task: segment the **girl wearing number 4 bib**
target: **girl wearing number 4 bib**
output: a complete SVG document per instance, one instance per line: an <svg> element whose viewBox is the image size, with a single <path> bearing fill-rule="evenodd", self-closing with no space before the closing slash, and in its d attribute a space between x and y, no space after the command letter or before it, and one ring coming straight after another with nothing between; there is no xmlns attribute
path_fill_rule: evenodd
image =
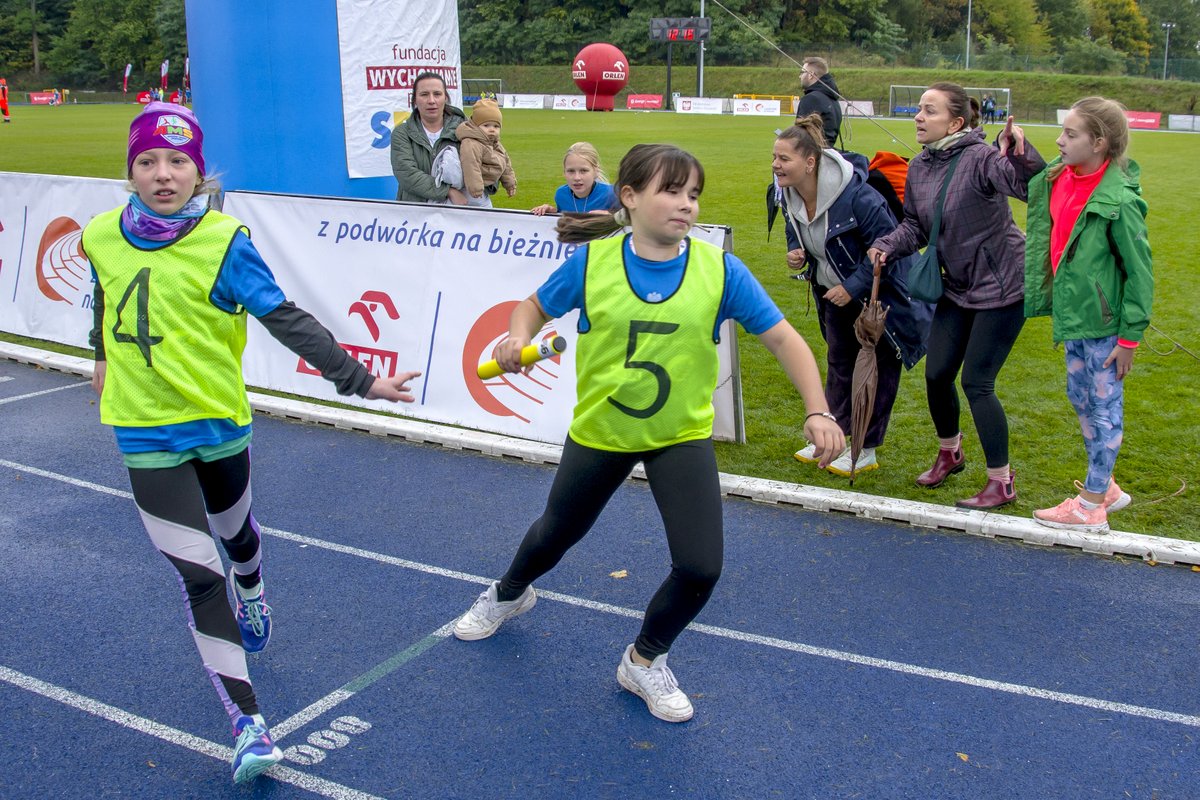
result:
<svg viewBox="0 0 1200 800"><path fill-rule="evenodd" d="M407 385L417 371L378 380L340 348L331 333L286 298L238 220L207 207L216 185L206 180L201 129L190 108L155 101L131 122L126 171L132 192L128 204L96 216L83 231L83 247L96 275L94 325L90 341L96 352L93 386L100 395L101 422L112 425L128 471L135 503L153 544L175 569L182 590L188 623L207 672L234 726L233 777L238 782L250 780L283 758L269 733L249 679L245 653L261 651L271 635L271 615L263 590L260 529L251 511L250 464L251 414L240 363L246 340L246 312L255 315L275 338L316 368L344 394L406 402L414 400ZM236 611L228 603L224 568L213 538L215 533L229 557Z"/></svg>
<svg viewBox="0 0 1200 800"><path fill-rule="evenodd" d="M716 247L687 237L697 218L704 174L695 157L669 145L637 145L623 158L615 188L620 207L616 214L565 217L557 223L561 241L591 243L579 249L512 313L509 335L495 350L495 358L507 372L520 371L520 352L547 321L579 308L577 355L577 405L543 515L530 527L507 572L485 590L453 629L458 639L475 640L492 636L504 621L530 610L537 600L531 583L551 570L587 532L638 461L642 463L664 523L671 557L670 572L649 603L639 635L620 657L617 682L643 699L654 716L673 723L691 719L693 707L665 662L674 640L705 606L719 577L723 559L721 491L712 441L712 397L717 378L719 327L726 318L736 319L774 354L801 395L808 412L804 428L824 468L844 447L844 435L828 410L813 353L740 260ZM603 239L629 225L633 232Z"/></svg>

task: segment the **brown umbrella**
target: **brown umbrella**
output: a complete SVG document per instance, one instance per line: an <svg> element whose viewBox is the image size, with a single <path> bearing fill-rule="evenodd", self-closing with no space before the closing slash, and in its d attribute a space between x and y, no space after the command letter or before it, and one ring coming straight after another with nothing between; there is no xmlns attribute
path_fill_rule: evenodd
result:
<svg viewBox="0 0 1200 800"><path fill-rule="evenodd" d="M873 414L878 378L875 347L884 334L886 318L888 311L878 300L880 277L880 264L876 263L873 271L874 275L870 299L854 324L855 334L861 346L854 367L851 392L852 411L851 428L851 463L850 480L853 485L858 458L863 448L863 443Z"/></svg>

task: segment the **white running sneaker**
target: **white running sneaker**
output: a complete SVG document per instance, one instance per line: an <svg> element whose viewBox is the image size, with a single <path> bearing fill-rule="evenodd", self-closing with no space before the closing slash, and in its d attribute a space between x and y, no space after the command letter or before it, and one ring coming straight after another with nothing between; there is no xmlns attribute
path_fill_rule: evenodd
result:
<svg viewBox="0 0 1200 800"><path fill-rule="evenodd" d="M496 595L498 582L493 582L477 599L468 612L457 621L453 629L454 636L461 640L471 641L483 639L492 636L504 621L530 610L536 604L536 594L531 586L527 587L521 596L511 602L499 602Z"/></svg>
<svg viewBox="0 0 1200 800"><path fill-rule="evenodd" d="M799 461L805 463L816 463L818 459L815 454L816 450L816 445L812 443L808 443L804 448L794 453L794 458Z"/></svg>
<svg viewBox="0 0 1200 800"><path fill-rule="evenodd" d="M848 447L841 455L827 466L825 470L844 477L851 477L851 451ZM880 466L877 462L874 448L865 448L859 455L856 470L856 474L876 469Z"/></svg>
<svg viewBox="0 0 1200 800"><path fill-rule="evenodd" d="M667 664L667 654L662 654L653 660L649 668L631 661L633 647L631 643L624 653L617 671L617 679L622 687L644 699L652 715L667 722L683 722L693 718L693 706L685 693L679 689L677 681Z"/></svg>

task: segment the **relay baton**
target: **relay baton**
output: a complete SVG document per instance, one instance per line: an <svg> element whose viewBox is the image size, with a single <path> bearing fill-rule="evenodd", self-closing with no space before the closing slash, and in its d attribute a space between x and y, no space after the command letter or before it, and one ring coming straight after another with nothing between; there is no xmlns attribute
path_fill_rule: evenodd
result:
<svg viewBox="0 0 1200 800"><path fill-rule="evenodd" d="M565 339L560 336L556 336L549 340L545 340L525 346L521 351L520 361L523 366L528 366L547 358L560 354L565 351L567 344ZM482 364L477 369L478 377L485 380L497 377L505 372L494 358Z"/></svg>

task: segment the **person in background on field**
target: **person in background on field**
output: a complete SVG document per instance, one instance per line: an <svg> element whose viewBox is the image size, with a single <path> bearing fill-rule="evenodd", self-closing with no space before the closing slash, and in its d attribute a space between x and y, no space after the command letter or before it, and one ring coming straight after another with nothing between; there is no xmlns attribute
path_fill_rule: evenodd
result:
<svg viewBox="0 0 1200 800"><path fill-rule="evenodd" d="M915 479L919 487L939 487L947 477L964 469L959 398L955 383L959 373L986 460L987 480L983 491L955 503L962 508L990 509L1014 502L1017 496L1009 456L1008 421L994 384L1024 324L1024 236L1014 222L1007 198L1026 199L1029 180L1046 165L1011 117L997 138L998 148L988 145L980 124L979 103L955 83L934 83L922 96L915 120L916 140L925 148L909 162L904 201L905 217L897 229L874 242L869 255L884 266L927 245L942 186L954 159L960 161L946 191L937 250L945 293L937 302L927 346L926 369L927 398L939 448L933 466Z"/></svg>
<svg viewBox="0 0 1200 800"><path fill-rule="evenodd" d="M829 72L828 64L823 58L812 56L804 58L800 75L801 84L804 92L796 108L796 121L814 112L822 117L825 140L831 148L838 143L843 115L839 101L840 95L833 77Z"/></svg>
<svg viewBox="0 0 1200 800"><path fill-rule="evenodd" d="M615 214L562 217L558 223L560 241L585 243L513 312L508 337L497 346L494 357L508 373L521 370L520 353L547 321L579 308L577 367L578 402L544 512L530 528L504 576L489 586L452 629L458 639L477 640L492 636L503 622L527 611L537 602L532 583L551 570L588 531L637 463L642 462L664 523L671 557L670 573L649 603L639 636L622 653L616 675L621 686L642 698L653 715L670 723L690 720L694 709L666 663L674 640L705 606L719 577L723 561L722 499L712 438L713 396L718 374L717 344L721 322L734 317L774 354L801 395L808 413L803 427L824 467L844 446L844 436L828 411L813 353L740 260L717 247L687 236L698 214L705 173L694 156L671 145L635 145L622 160L615 189L621 209ZM611 237L627 225L633 232Z"/></svg>
<svg viewBox="0 0 1200 800"><path fill-rule="evenodd" d="M0 77L0 112L3 118L3 123L11 123L9 107L9 91L6 79Z"/></svg>
<svg viewBox="0 0 1200 800"><path fill-rule="evenodd" d="M602 169L598 152L592 144L583 141L572 144L567 150L563 160L563 171L566 182L556 190L554 204L542 204L530 210L534 215L543 215L551 212L568 213L602 213L610 211L617 205L613 189Z"/></svg>
<svg viewBox="0 0 1200 800"><path fill-rule="evenodd" d="M451 186L437 184L432 174L433 160L444 148L458 146L455 130L466 118L462 110L447 103L448 96L444 79L435 72L424 72L416 75L411 96L412 112L404 122L394 127L391 136L390 154L392 169L398 183L397 200L433 203L448 201L456 205L467 205L467 195Z"/></svg>
<svg viewBox="0 0 1200 800"><path fill-rule="evenodd" d="M283 758L269 733L248 674L245 653L263 650L271 635L271 610L265 600L260 529L251 511L250 466L251 413L241 369L248 313L255 315L271 335L318 370L342 394L412 403L407 384L418 372L377 379L340 347L330 332L284 296L240 221L209 208L208 198L219 188L206 177L202 129L190 110L177 104L152 103L130 123L126 171L132 193L127 204L94 217L83 231L82 244L96 276L91 340L96 360L92 384L100 397L100 421L112 426L129 475L134 501L153 543L177 573L192 634L207 673L223 703L233 728L233 779L238 782L250 780ZM214 534L232 561L229 576L237 611L229 605L225 575ZM156 608L147 607L137 624L155 625Z"/></svg>
<svg viewBox="0 0 1200 800"><path fill-rule="evenodd" d="M819 328L827 343L826 399L843 432L850 434L852 417L851 387L856 360L861 348L853 327L871 293L874 269L866 251L874 241L898 226L884 198L867 183L867 159L858 153L841 153L825 145L821 116L812 113L779 135L774 144L772 169L782 193L782 206L787 224L788 266L801 272L810 285L817 305ZM860 473L878 468L876 449L883 441L898 389L902 368L912 368L924 356L933 305L909 298L905 281L911 257L892 261L881 276L879 299L888 310L884 337L875 348L878 381L870 425L855 470ZM851 473L851 454L848 448L826 467L830 472L848 477ZM816 446L812 442L794 454L797 460L816 463Z"/></svg>
<svg viewBox="0 0 1200 800"><path fill-rule="evenodd" d="M504 119L499 107L493 100L482 98L473 106L471 118L457 126L454 132L460 147L445 147L434 159L432 173L437 184L452 186L466 194L469 207L492 208L491 196L497 189L497 184L503 185L510 197L516 195L517 183L509 155L499 140Z"/></svg>
<svg viewBox="0 0 1200 800"><path fill-rule="evenodd" d="M986 93L982 102L981 109L983 116L984 124L990 124L995 122L996 114L996 102L994 96L990 93Z"/></svg>
<svg viewBox="0 0 1200 800"><path fill-rule="evenodd" d="M1131 499L1111 477L1124 434L1123 381L1131 371L1135 352L1149 324L1154 286L1151 255L1145 220L1147 205L1141 194L1139 166L1125 156L1130 133L1123 105L1101 97L1086 97L1075 103L1065 117L1057 144L1060 156L1030 182L1025 269L1025 316L1051 316L1054 343L1064 343L1067 395L1080 423L1088 465L1085 482L1075 482L1079 493L1054 507L1034 511L1035 520L1050 527L1094 531L1108 530L1108 514L1129 505Z"/></svg>

